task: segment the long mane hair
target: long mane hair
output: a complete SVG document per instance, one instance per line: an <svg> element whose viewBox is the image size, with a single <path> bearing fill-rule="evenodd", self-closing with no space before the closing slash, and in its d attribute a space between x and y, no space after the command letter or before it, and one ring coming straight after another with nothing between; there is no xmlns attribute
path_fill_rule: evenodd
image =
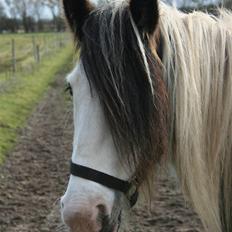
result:
<svg viewBox="0 0 232 232"><path fill-rule="evenodd" d="M161 75L162 69L161 62L153 57L147 38L142 38L132 19L129 8L122 5L115 6L108 6L104 9L94 12L92 16L87 19L82 29L84 39L81 43L81 52L80 56L90 85L99 98L111 130L116 147L121 157L122 163L126 162L125 167L129 166L134 172L132 179L136 179L137 185L144 181L144 179L148 180L154 165L159 162L167 147L166 134L167 97L164 82Z"/></svg>
<svg viewBox="0 0 232 232"><path fill-rule="evenodd" d="M82 17L70 12L80 6L68 0L64 4L66 15L70 25L75 35L76 43L81 50L80 56L93 93L98 96L111 130L114 140L122 161L126 161L134 171L134 177L139 185L150 178L153 169L162 159L169 160L175 165L182 189L189 198L193 206L201 218L206 230L213 232L232 232L232 79L232 14L223 10L219 11L218 17L198 12L186 14L163 4L155 5L155 0L143 1L149 4L153 4L145 13L151 13L149 9L155 11L153 19L147 21L146 17L142 17L142 23L133 17L133 7L129 8L128 1L121 3L112 3L102 8L94 10L86 17L82 27L75 27L75 21ZM140 27L147 23L153 24L144 32ZM142 7L141 2L134 0L138 6ZM162 54L157 53L161 48Z"/></svg>
<svg viewBox="0 0 232 232"><path fill-rule="evenodd" d="M170 153L172 159L175 164L182 187L184 191L190 198L192 203L199 214L208 231L220 231L227 232L232 231L232 111L232 13L220 10L218 17L198 12L187 15L180 12L175 9L164 6L161 7L160 28L164 43L163 64L165 68L164 79L169 93L170 111L170 124L171 126L169 131Z"/></svg>

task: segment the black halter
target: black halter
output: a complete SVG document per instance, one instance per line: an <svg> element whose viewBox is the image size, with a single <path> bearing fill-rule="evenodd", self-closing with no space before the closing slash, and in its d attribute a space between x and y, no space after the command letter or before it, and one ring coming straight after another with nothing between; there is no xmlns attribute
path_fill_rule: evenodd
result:
<svg viewBox="0 0 232 232"><path fill-rule="evenodd" d="M116 190L125 194L130 203L130 207L132 207L136 204L138 197L138 192L137 187L133 184L127 181L122 180L117 178L101 172L84 166L78 165L74 163L71 161L70 173L75 176L95 182L109 188Z"/></svg>

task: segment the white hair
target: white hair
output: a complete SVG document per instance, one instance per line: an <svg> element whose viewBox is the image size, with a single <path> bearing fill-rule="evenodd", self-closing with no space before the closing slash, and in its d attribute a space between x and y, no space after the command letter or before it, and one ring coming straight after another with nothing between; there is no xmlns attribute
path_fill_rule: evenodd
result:
<svg viewBox="0 0 232 232"><path fill-rule="evenodd" d="M163 61L165 72L164 78L167 84L171 108L170 143L170 159L174 161L181 182L182 188L188 196L197 212L200 216L207 231L214 232L227 232L232 231L232 201L231 197L232 191L232 153L232 60L232 13L221 10L218 17L199 12L195 12L190 14L184 14L173 8L168 7L163 4L161 5L160 28L162 37L164 41Z"/></svg>

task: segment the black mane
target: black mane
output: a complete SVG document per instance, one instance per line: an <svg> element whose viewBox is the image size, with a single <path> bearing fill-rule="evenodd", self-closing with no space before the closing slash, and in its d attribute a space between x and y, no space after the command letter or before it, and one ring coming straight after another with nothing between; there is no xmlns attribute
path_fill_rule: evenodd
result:
<svg viewBox="0 0 232 232"><path fill-rule="evenodd" d="M135 176L139 183L143 181L147 177L150 170L166 151L166 117L167 106L165 86L161 77L162 73L161 66L150 50L148 37L142 33L138 32L131 16L128 5L117 9L108 7L103 10L97 10L91 13L82 28L83 38L79 44L81 49L80 57L82 61L91 88L95 91L99 98L112 133L116 147L124 161L126 156L127 163L135 172ZM139 44L139 38L143 44L143 49ZM142 49L146 50L144 54Z"/></svg>

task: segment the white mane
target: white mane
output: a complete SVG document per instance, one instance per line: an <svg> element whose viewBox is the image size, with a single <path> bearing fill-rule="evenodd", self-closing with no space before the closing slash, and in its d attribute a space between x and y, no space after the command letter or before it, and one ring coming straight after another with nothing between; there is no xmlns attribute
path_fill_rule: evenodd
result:
<svg viewBox="0 0 232 232"><path fill-rule="evenodd" d="M227 228L227 231L231 231L231 219L232 215L231 208L231 189L232 177L231 173L232 157L231 153L232 145L232 141L231 137L232 133L232 17L231 13L221 10L219 16L217 17L199 12L195 12L187 15L165 5L161 5L161 10L160 27L162 36L164 40L164 47L163 62L165 70L165 78L168 88L171 109L170 142L171 140L170 148L171 160L175 160L175 164L184 190L190 198L196 210L202 218L206 228L211 232L221 232L226 230L221 228ZM221 221L222 211L226 214L227 222Z"/></svg>

